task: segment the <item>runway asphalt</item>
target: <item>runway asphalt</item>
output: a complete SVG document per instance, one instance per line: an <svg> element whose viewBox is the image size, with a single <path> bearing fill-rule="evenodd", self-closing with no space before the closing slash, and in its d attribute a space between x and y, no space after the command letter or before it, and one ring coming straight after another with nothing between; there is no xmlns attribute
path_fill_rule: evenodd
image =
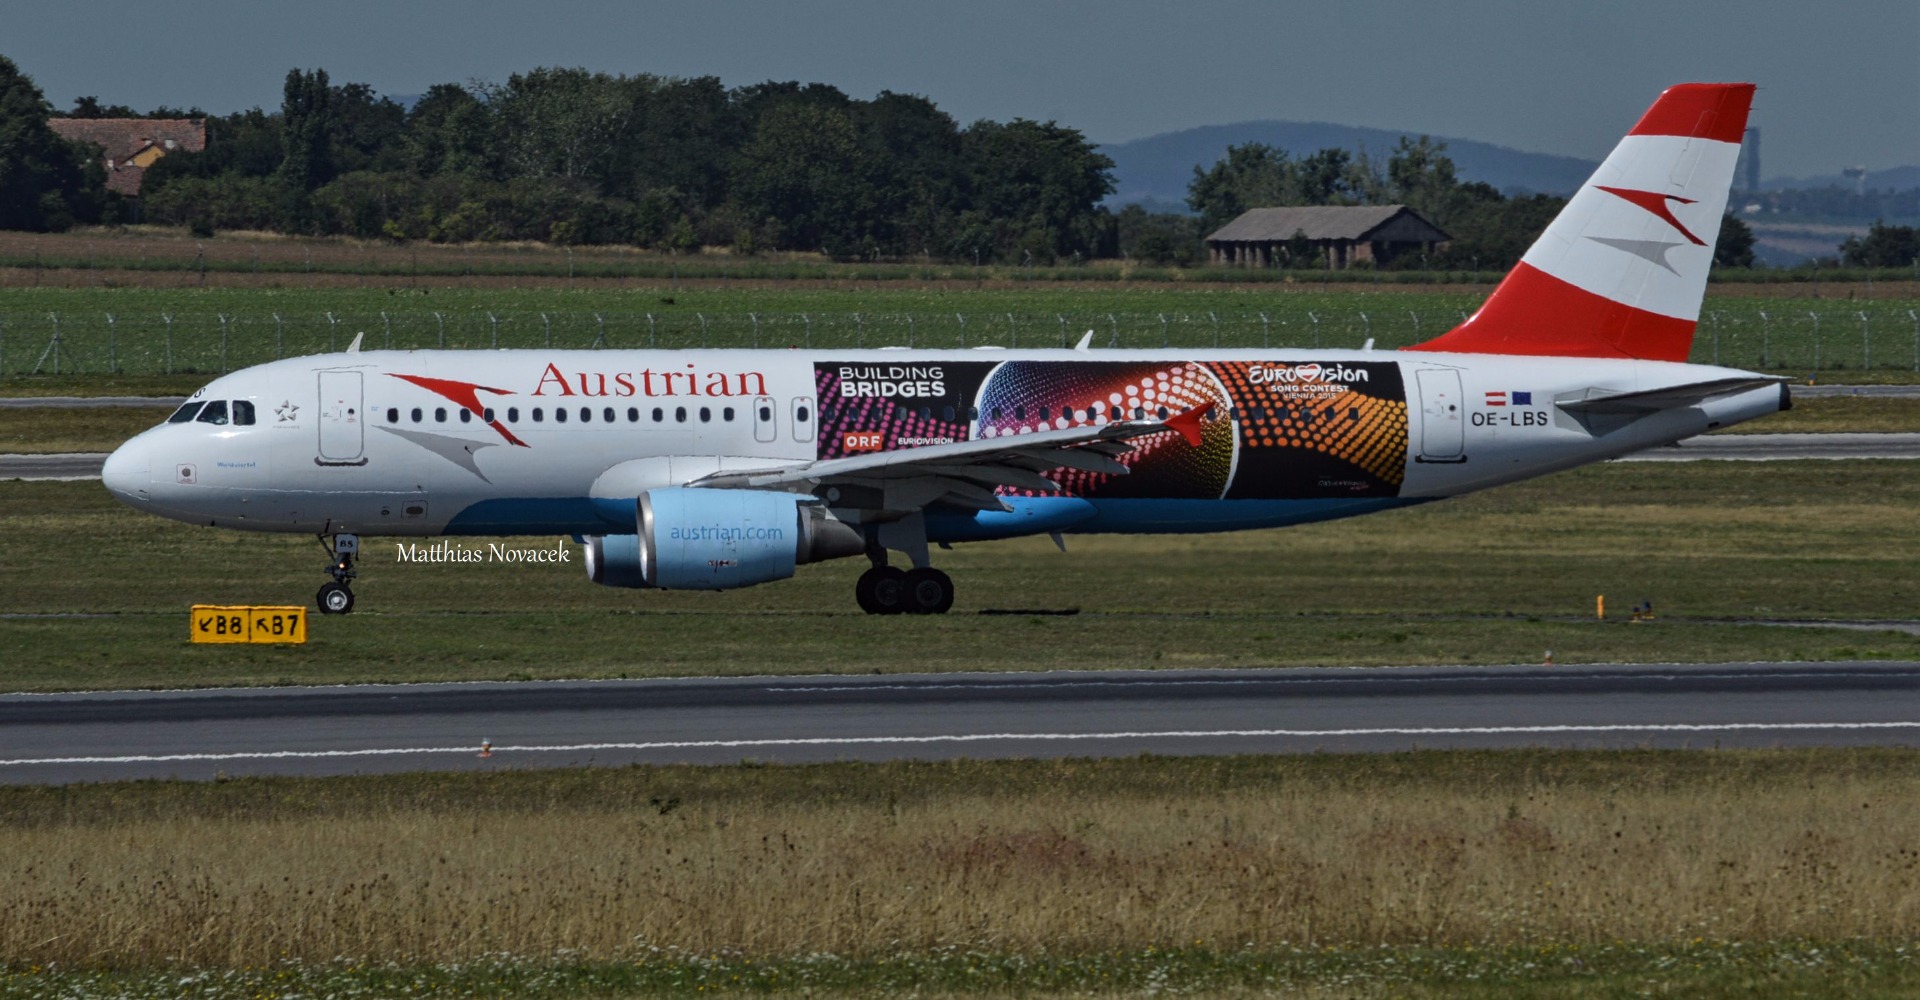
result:
<svg viewBox="0 0 1920 1000"><path fill-rule="evenodd" d="M798 762L840 760L1393 751L1419 747L1760 747L1814 745L1920 745L1920 663L1888 663L1345 669L928 675L503 683L0 696L0 783L33 783L278 774L304 775L657 763Z"/></svg>

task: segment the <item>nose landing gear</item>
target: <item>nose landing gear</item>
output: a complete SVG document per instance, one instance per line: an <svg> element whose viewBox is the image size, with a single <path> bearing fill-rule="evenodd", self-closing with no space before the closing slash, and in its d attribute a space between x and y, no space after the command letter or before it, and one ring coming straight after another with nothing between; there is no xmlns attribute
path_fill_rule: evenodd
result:
<svg viewBox="0 0 1920 1000"><path fill-rule="evenodd" d="M348 583L357 576L353 564L358 552L358 537L351 534L332 535L331 543L326 535L320 537L321 544L327 549L331 560L328 569L334 580L321 586L316 595L316 604L322 614L347 614L354 607L354 596Z"/></svg>

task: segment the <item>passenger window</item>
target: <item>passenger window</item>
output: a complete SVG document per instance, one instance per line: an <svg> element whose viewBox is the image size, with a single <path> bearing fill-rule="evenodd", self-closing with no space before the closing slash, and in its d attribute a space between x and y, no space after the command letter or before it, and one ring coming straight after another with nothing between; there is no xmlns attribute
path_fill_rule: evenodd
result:
<svg viewBox="0 0 1920 1000"><path fill-rule="evenodd" d="M470 410L463 408L458 411L459 415L459 421L463 424L471 423L472 415Z"/></svg>
<svg viewBox="0 0 1920 1000"><path fill-rule="evenodd" d="M699 410L699 416L700 422L705 423L710 422L711 416L711 410L707 407L701 407Z"/></svg>
<svg viewBox="0 0 1920 1000"><path fill-rule="evenodd" d="M1017 420L1026 420L1026 410L1023 404L1016 406L1014 410L1014 418Z"/></svg>
<svg viewBox="0 0 1920 1000"><path fill-rule="evenodd" d="M1360 422L1360 410L1356 407L1350 407L1348 411L1348 417L1350 422Z"/></svg>
<svg viewBox="0 0 1920 1000"><path fill-rule="evenodd" d="M387 411L387 418L389 423L399 423L399 412L397 408L390 407Z"/></svg>
<svg viewBox="0 0 1920 1000"><path fill-rule="evenodd" d="M772 410L770 406L766 405L761 405L758 409L758 418L762 423L772 421Z"/></svg>
<svg viewBox="0 0 1920 1000"><path fill-rule="evenodd" d="M637 407L629 407L627 411L627 418L630 423L637 423L641 417Z"/></svg>
<svg viewBox="0 0 1920 1000"><path fill-rule="evenodd" d="M489 407L482 410L482 419L484 422L491 423L495 420L495 412Z"/></svg>
<svg viewBox="0 0 1920 1000"><path fill-rule="evenodd" d="M664 410L658 406L652 409L652 422L659 423L664 421Z"/></svg>
<svg viewBox="0 0 1920 1000"><path fill-rule="evenodd" d="M723 420L727 422L732 422L735 418L735 412L733 407L724 407L722 413Z"/></svg>
<svg viewBox="0 0 1920 1000"><path fill-rule="evenodd" d="M224 425L228 423L227 404L224 400L209 401L197 417L197 421L211 424Z"/></svg>
<svg viewBox="0 0 1920 1000"><path fill-rule="evenodd" d="M1157 415L1158 413L1158 419L1165 421L1169 416L1169 410L1163 406L1158 408Z"/></svg>
<svg viewBox="0 0 1920 1000"><path fill-rule="evenodd" d="M443 407L437 407L434 412L434 418L436 423L442 423L446 422L447 416L447 410Z"/></svg>
<svg viewBox="0 0 1920 1000"><path fill-rule="evenodd" d="M556 407L554 416L557 423L565 423L568 419L565 407ZM536 409L536 419L538 419L539 410Z"/></svg>
<svg viewBox="0 0 1920 1000"><path fill-rule="evenodd" d="M590 407L580 407L580 422L587 423L591 422L592 416L592 411Z"/></svg>
<svg viewBox="0 0 1920 1000"><path fill-rule="evenodd" d="M950 405L945 405L942 410L943 420L950 422L955 421L955 408Z"/></svg>
<svg viewBox="0 0 1920 1000"><path fill-rule="evenodd" d="M603 412L603 418L606 423L613 423L616 419L616 415L613 407L606 407Z"/></svg>
<svg viewBox="0 0 1920 1000"><path fill-rule="evenodd" d="M255 406L248 400L235 400L232 404L232 416L234 425L247 426L255 424Z"/></svg>
<svg viewBox="0 0 1920 1000"><path fill-rule="evenodd" d="M201 408L205 405L204 401L193 401L184 404L172 415L168 418L167 423L183 423L192 421Z"/></svg>
<svg viewBox="0 0 1920 1000"><path fill-rule="evenodd" d="M799 422L805 422L810 419L808 407L802 405L796 411L796 420Z"/></svg>
<svg viewBox="0 0 1920 1000"><path fill-rule="evenodd" d="M544 422L544 417L543 408L536 407L531 410L531 417L533 422Z"/></svg>
<svg viewBox="0 0 1920 1000"><path fill-rule="evenodd" d="M1109 419L1116 421L1122 419L1122 409L1117 405L1110 406Z"/></svg>
<svg viewBox="0 0 1920 1000"><path fill-rule="evenodd" d="M411 409L410 416L412 422L417 423L421 422L423 418L422 410L416 407Z"/></svg>
<svg viewBox="0 0 1920 1000"><path fill-rule="evenodd" d="M520 418L518 407L510 407L507 412L508 420L511 423L517 423Z"/></svg>
<svg viewBox="0 0 1920 1000"><path fill-rule="evenodd" d="M675 418L677 422L684 423L687 419L687 409L684 406L675 408Z"/></svg>

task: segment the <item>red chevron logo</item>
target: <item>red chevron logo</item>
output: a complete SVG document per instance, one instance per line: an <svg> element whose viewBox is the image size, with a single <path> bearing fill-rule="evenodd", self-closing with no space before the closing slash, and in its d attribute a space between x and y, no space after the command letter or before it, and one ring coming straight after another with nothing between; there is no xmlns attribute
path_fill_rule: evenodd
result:
<svg viewBox="0 0 1920 1000"><path fill-rule="evenodd" d="M1695 200L1674 195L1648 191L1595 185L1598 189L1623 199L1645 210L1666 222L1695 245L1706 246L1705 242L1690 231L1674 216L1668 203L1694 204Z"/></svg>
<svg viewBox="0 0 1920 1000"><path fill-rule="evenodd" d="M482 391L498 395L512 395L511 391L478 385L474 383L395 373L388 374L433 392L466 409L485 421L485 409L478 399L478 392ZM515 436L498 419L485 422L511 444L520 447L529 447L525 442Z"/></svg>

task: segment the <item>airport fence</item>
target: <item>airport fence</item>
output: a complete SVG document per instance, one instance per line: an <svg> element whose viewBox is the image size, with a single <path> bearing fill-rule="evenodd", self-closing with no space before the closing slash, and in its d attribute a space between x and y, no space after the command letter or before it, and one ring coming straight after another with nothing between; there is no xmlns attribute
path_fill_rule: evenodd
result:
<svg viewBox="0 0 1920 1000"><path fill-rule="evenodd" d="M359 335L364 349L881 348L1070 347L1091 330L1096 348L1246 348L1300 350L1320 348L1400 348L1434 337L1466 319L1463 310L1365 309L1126 313L734 312L429 311L240 313L179 312L145 313L68 312L0 313L0 378L47 374L218 374L271 360L343 350ZM1703 311L1691 360L1742 368L1809 375L1868 370L1920 370L1920 311L1899 303L1864 307L1846 303L1811 309L1763 308L1735 301Z"/></svg>

